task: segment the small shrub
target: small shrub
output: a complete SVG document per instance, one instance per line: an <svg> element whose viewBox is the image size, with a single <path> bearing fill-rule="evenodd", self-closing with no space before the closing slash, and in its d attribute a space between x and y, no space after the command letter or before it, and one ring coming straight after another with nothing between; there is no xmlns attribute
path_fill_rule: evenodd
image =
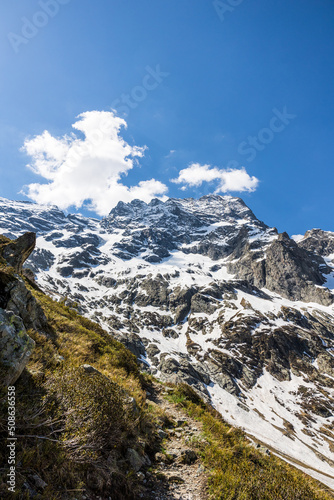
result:
<svg viewBox="0 0 334 500"><path fill-rule="evenodd" d="M90 374L80 367L67 367L62 368L47 378L46 385L48 394L46 402L57 418L61 419L61 425L63 429L61 440L73 459L80 462L85 461L96 462L120 445L122 441L122 433L126 428L126 414L124 404L124 394L120 386L111 381L106 377L99 373Z"/></svg>

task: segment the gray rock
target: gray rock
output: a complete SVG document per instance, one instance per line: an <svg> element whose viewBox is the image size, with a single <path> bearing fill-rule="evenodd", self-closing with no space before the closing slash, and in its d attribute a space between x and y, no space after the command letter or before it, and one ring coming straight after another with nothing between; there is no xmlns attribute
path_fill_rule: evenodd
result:
<svg viewBox="0 0 334 500"><path fill-rule="evenodd" d="M0 309L0 362L3 373L3 377L2 381L3 385L12 385L18 379L29 360L35 346L34 340L30 338L26 331L22 319L10 312Z"/></svg>
<svg viewBox="0 0 334 500"><path fill-rule="evenodd" d="M92 366L88 364L83 364L81 367L83 368L85 372L90 374L97 375L102 375L102 373L98 370Z"/></svg>
<svg viewBox="0 0 334 500"><path fill-rule="evenodd" d="M204 381L209 381L208 375L205 375L205 371L199 371L192 366L191 362L187 359L181 359L180 362L167 356L165 353L160 356L160 363L158 367L161 373L160 377L162 381L170 382L175 384L186 383L191 386L202 398L208 402L210 399ZM197 369L200 365L196 365Z"/></svg>
<svg viewBox="0 0 334 500"><path fill-rule="evenodd" d="M298 246L286 233L281 233L279 237L272 242L266 250L265 259L262 251L254 252L248 243L245 244L236 261L233 253L233 260L229 266L229 271L235 273L238 278L245 279L250 283L260 288L264 287L289 299L310 302L316 302L327 306L332 304L334 300L332 294L324 288L319 287L325 283L324 272L329 272L329 268L321 257L317 257L306 250Z"/></svg>
<svg viewBox="0 0 334 500"><path fill-rule="evenodd" d="M179 462L186 465L190 465L194 463L198 458L198 457L195 451L190 449L188 449L182 451L180 457L178 458L178 462Z"/></svg>
<svg viewBox="0 0 334 500"><path fill-rule="evenodd" d="M151 461L147 455L140 455L137 451L132 448L128 448L126 455L126 457L134 471L137 472L143 467L146 465L149 466L151 465Z"/></svg>
<svg viewBox="0 0 334 500"><path fill-rule="evenodd" d="M15 272L21 273L23 264L27 259L34 249L36 242L36 234L32 232L28 232L21 236L15 240L10 242L3 246L1 252L2 256L8 263L11 266L17 271Z"/></svg>
<svg viewBox="0 0 334 500"><path fill-rule="evenodd" d="M152 343L153 344L148 344L150 345L146 348L146 352L150 359L155 358L159 353L160 355L160 350L157 345Z"/></svg>
<svg viewBox="0 0 334 500"><path fill-rule="evenodd" d="M51 330L44 313L41 307L31 293L26 287L24 281L21 279L15 279L6 285L7 301L5 309L11 311L22 319L26 329L32 328L42 333L48 334Z"/></svg>
<svg viewBox="0 0 334 500"><path fill-rule="evenodd" d="M139 306L145 306L149 305L157 307L166 304L168 295L167 291L168 287L168 282L163 278L161 274L157 274L156 278L148 278L141 283L141 288L145 291L145 295L138 295L135 299L135 303Z"/></svg>
<svg viewBox="0 0 334 500"><path fill-rule="evenodd" d="M334 240L333 233L326 232L320 229L313 229L306 232L303 239L297 243L299 247L316 254L321 257L326 257L334 254Z"/></svg>
<svg viewBox="0 0 334 500"><path fill-rule="evenodd" d="M126 332L126 333L114 331L113 334L114 338L122 343L137 357L145 356L146 352L145 347L143 343L141 338L137 334L130 332ZM112 328L115 328L114 324Z"/></svg>
<svg viewBox="0 0 334 500"><path fill-rule="evenodd" d="M42 270L46 271L54 264L55 260L55 256L50 251L43 249L36 248L32 254L27 260L25 265L29 266L33 270L36 274Z"/></svg>
<svg viewBox="0 0 334 500"><path fill-rule="evenodd" d="M131 412L135 415L139 415L140 411L139 409L135 398L131 396L127 395L124 401L127 406Z"/></svg>
<svg viewBox="0 0 334 500"><path fill-rule="evenodd" d="M161 429L159 429L158 432L158 436L162 439L166 438L167 437L167 433Z"/></svg>
<svg viewBox="0 0 334 500"><path fill-rule="evenodd" d="M191 311L194 313L201 313L210 314L214 313L219 306L220 305L218 301L217 302L210 297L207 296L200 293L197 293L192 297L191 302Z"/></svg>
<svg viewBox="0 0 334 500"><path fill-rule="evenodd" d="M185 288L177 287L169 296L169 307L172 312L174 312L174 321L176 325L181 322L185 319L188 314L190 310L191 300L193 296L196 292L196 289L192 287L190 288Z"/></svg>

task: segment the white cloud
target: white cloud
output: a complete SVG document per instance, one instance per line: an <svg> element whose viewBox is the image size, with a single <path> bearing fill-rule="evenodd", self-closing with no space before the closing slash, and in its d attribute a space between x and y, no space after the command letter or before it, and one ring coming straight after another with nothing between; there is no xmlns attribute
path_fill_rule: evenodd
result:
<svg viewBox="0 0 334 500"><path fill-rule="evenodd" d="M25 187L24 194L38 203L45 204L55 204L63 210L73 205L77 208L88 202L91 209L104 216L121 200L127 202L137 198L147 202L153 198L159 196L163 198L168 189L166 185L154 179L142 181L137 185L130 187L125 186L121 181L122 176L127 174L144 154L145 147L130 146L120 135L120 129L126 126L126 122L111 112L92 111L83 113L78 116L78 120L73 124L73 128L83 133L83 139L74 133L56 139L47 130L32 139L26 139L22 150L33 159L28 167L35 173L43 177L48 183L33 183Z"/></svg>
<svg viewBox="0 0 334 500"><path fill-rule="evenodd" d="M215 191L216 194L229 192L233 191L238 192L247 191L251 192L257 188L259 181L256 177L250 176L243 167L239 169L219 169L216 167L212 167L209 165L201 165L198 163L194 163L179 172L179 177L170 181L179 184L184 184L180 189L184 190L188 187L199 187L205 182L209 182L218 181L218 185Z"/></svg>

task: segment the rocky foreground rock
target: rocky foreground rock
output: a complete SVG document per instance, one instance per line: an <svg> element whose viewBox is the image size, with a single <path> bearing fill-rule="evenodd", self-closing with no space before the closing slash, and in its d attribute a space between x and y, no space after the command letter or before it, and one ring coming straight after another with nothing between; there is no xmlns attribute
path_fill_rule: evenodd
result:
<svg viewBox="0 0 334 500"><path fill-rule="evenodd" d="M0 367L2 384L9 385L13 384L21 374L29 359L35 346L34 340L30 338L27 332L31 327L40 332L49 328L43 311L25 285L23 279L19 274L22 270L23 264L34 249L36 240L36 233L26 233L13 241L3 238L0 242Z"/></svg>

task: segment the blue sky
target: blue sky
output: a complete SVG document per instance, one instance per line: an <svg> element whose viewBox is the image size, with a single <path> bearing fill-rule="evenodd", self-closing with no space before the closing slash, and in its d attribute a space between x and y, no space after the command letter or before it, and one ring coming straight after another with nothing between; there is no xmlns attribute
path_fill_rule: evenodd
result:
<svg viewBox="0 0 334 500"><path fill-rule="evenodd" d="M98 185L99 173L103 182L105 157L92 166L87 162L75 172L79 181L90 178L89 192L96 192L95 198L104 197L103 207L93 203L102 214L124 193L126 200L136 192L145 197L154 194L178 197L198 197L221 189L221 195L230 186L247 190L230 193L242 197L260 219L290 234L303 233L312 226L334 231L333 213L334 59L334 5L332 0L231 0L216 2L200 0L99 0L95 2L84 0L2 0L0 8L0 29L2 41L0 45L0 165L1 173L0 196L15 199L29 199L20 193L24 185L58 183L53 192L44 191L44 198L59 199L62 179L67 179L63 197L68 203L77 186L65 176L49 181L61 161L59 151L73 132L81 146L97 115L86 115L86 120L76 116L89 112L110 112L113 107L128 125L116 127L117 143L111 154L113 161L120 160L113 172L121 181L121 190L115 182L103 196ZM45 166L43 131L48 132L48 149L58 160ZM243 168L237 182L226 180L226 170ZM130 165L124 156L119 160L117 151L120 144L133 154ZM43 188L24 189L41 200ZM40 175L47 168L48 173L42 177L26 167L29 162ZM86 123L84 130L72 129L74 123ZM153 178L157 184L139 184ZM73 200L80 206L82 194Z"/></svg>

